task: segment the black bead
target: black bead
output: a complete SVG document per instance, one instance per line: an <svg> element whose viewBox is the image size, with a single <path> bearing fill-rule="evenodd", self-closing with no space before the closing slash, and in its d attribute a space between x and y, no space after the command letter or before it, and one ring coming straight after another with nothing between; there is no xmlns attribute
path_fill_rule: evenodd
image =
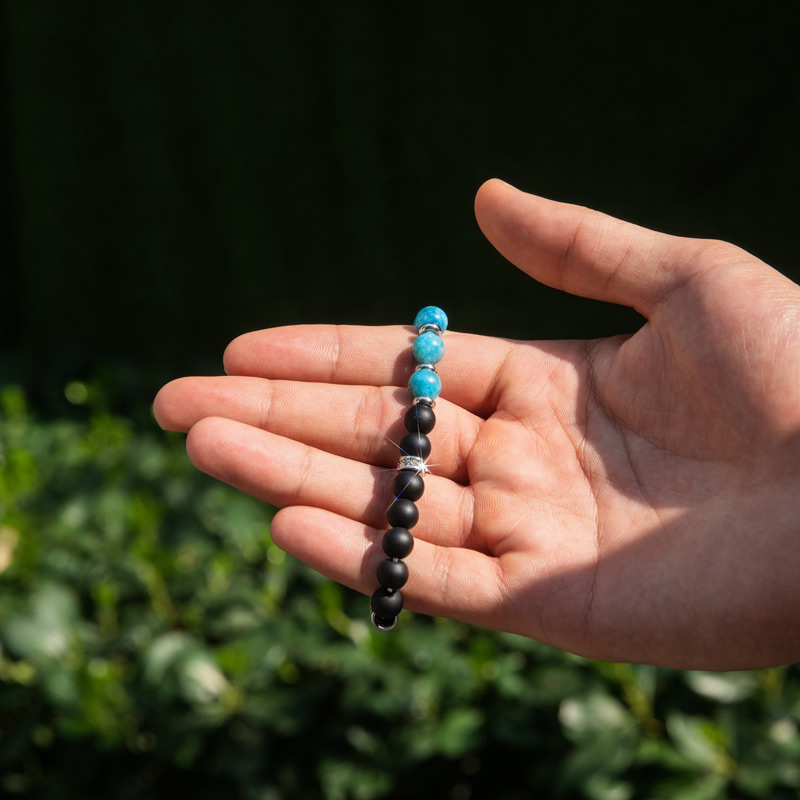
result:
<svg viewBox="0 0 800 800"><path fill-rule="evenodd" d="M431 442L424 433L408 432L401 440L399 445L402 452L410 456L416 456L425 459L431 454Z"/></svg>
<svg viewBox="0 0 800 800"><path fill-rule="evenodd" d="M406 429L410 432L430 433L434 427L436 421L434 411L430 406L423 404L413 404L407 411L404 418L404 422Z"/></svg>
<svg viewBox="0 0 800 800"><path fill-rule="evenodd" d="M374 592L371 598L371 608L377 617L386 620L397 616L403 608L403 599L401 593L395 590L388 590L387 588L381 587Z"/></svg>
<svg viewBox="0 0 800 800"><path fill-rule="evenodd" d="M384 587L394 589L399 589L407 582L409 574L407 565L402 561L397 561L389 558L384 560L378 565L377 572L377 578L379 583Z"/></svg>
<svg viewBox="0 0 800 800"><path fill-rule="evenodd" d="M416 506L412 501L402 498L394 501L387 513L387 519L390 525L394 527L402 527L410 530L418 521L419 517L419 512Z"/></svg>
<svg viewBox="0 0 800 800"><path fill-rule="evenodd" d="M389 557L401 559L406 557L412 552L414 544L414 538L408 530L402 527L393 527L384 533L382 541L383 552Z"/></svg>
<svg viewBox="0 0 800 800"><path fill-rule="evenodd" d="M419 500L423 494L425 489L424 482L420 474L410 470L401 470L396 476L394 480L393 486L395 497L407 499L413 501Z"/></svg>

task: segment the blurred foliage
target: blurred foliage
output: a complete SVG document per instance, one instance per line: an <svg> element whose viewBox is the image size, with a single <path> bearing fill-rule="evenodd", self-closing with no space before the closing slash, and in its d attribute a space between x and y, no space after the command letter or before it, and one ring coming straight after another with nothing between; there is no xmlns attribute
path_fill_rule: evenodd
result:
<svg viewBox="0 0 800 800"><path fill-rule="evenodd" d="M275 547L268 536L271 509L196 472L186 458L181 437L134 427L129 420L106 413L96 387L73 381L63 391L79 413L76 418L38 422L27 409L24 391L9 385L0 392L0 794L9 797L87 798L231 797L248 800L442 797L457 800L543 796L595 800L765 798L797 798L800 785L800 686L797 667L735 673L680 672L634 665L591 662L518 637L410 614L389 636L369 627L367 599L317 576Z"/></svg>

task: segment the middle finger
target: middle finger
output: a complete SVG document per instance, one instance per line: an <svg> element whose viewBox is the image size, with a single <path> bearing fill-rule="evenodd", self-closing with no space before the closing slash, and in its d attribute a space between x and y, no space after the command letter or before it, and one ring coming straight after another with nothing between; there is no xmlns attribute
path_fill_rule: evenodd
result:
<svg viewBox="0 0 800 800"><path fill-rule="evenodd" d="M171 382L159 392L154 405L155 416L162 427L186 432L205 417L222 417L238 421L349 459L386 467L395 466L401 454L398 443L405 433L402 418L409 405L407 392L394 387L369 387L297 382L235 376L184 378ZM467 484L467 459L482 423L480 418L441 399L436 405L436 427L429 435L432 445L431 463L436 474Z"/></svg>

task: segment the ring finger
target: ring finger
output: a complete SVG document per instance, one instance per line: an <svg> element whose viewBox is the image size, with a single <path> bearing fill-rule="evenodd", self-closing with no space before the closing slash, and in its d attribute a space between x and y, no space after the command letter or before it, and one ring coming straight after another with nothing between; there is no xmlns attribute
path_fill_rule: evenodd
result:
<svg viewBox="0 0 800 800"><path fill-rule="evenodd" d="M393 499L394 470L371 466L344 458L230 419L207 417L192 427L187 440L187 450L192 461L199 469L249 494L279 507L310 506L326 510L375 528L386 528L386 513ZM438 476L427 476L426 483L429 490L419 500L420 520L413 532L421 538L445 546L463 546L482 549L484 545L471 533L472 513L472 494L470 489Z"/></svg>

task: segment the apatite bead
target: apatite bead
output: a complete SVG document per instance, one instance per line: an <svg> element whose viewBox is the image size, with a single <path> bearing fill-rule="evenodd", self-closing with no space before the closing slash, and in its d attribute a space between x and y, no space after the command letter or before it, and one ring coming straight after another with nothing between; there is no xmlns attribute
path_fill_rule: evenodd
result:
<svg viewBox="0 0 800 800"><path fill-rule="evenodd" d="M412 351L414 357L418 363L434 364L440 361L444 355L445 349L444 344L440 336L430 329L417 337L413 345Z"/></svg>
<svg viewBox="0 0 800 800"><path fill-rule="evenodd" d="M431 370L427 369L422 369L415 372L408 381L408 390L412 397L428 397L434 399L441 393L442 385L439 376Z"/></svg>
<svg viewBox="0 0 800 800"><path fill-rule="evenodd" d="M436 324L443 333L447 329L448 319L444 311L435 306L426 306L418 312L414 320L414 326L418 329L426 324Z"/></svg>

